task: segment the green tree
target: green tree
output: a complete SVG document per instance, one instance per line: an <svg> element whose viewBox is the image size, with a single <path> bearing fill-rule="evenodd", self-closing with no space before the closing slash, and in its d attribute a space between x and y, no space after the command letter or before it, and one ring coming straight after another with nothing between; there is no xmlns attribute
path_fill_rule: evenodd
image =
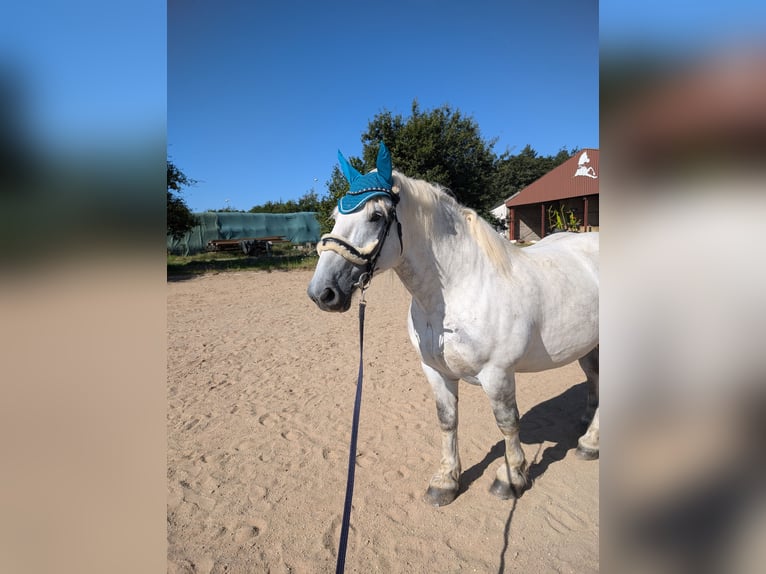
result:
<svg viewBox="0 0 766 574"><path fill-rule="evenodd" d="M440 184L448 188L461 203L476 210L482 216L491 218L490 210L496 195L492 187L496 157L492 149L497 141L482 138L478 124L470 117L447 105L428 111L421 111L416 99L412 104L411 115L407 118L384 111L376 115L362 136L364 172L374 168L379 142L384 141L391 152L394 168L409 176Z"/></svg>
<svg viewBox="0 0 766 574"><path fill-rule="evenodd" d="M175 239L179 239L197 224L198 220L191 212L183 199L180 195L183 187L194 185L197 181L188 177L168 159L167 162L167 206L166 210L167 234Z"/></svg>
<svg viewBox="0 0 766 574"><path fill-rule="evenodd" d="M297 200L279 201L268 201L263 204L257 205L253 207L248 211L251 213L285 213L308 212L315 212L319 211L321 201L315 190L311 189Z"/></svg>
<svg viewBox="0 0 766 574"><path fill-rule="evenodd" d="M555 156L540 156L530 145L526 145L517 155L511 155L507 152L500 156L496 162L492 185L496 195L494 204L496 205L532 183L571 157L577 152L576 147L572 152L563 147Z"/></svg>
<svg viewBox="0 0 766 574"><path fill-rule="evenodd" d="M321 202L321 201L316 191L312 187L312 189L299 198L297 202L298 211L309 212L318 212Z"/></svg>
<svg viewBox="0 0 766 574"><path fill-rule="evenodd" d="M248 211L251 213L285 213L289 212L290 206L281 201L273 201L269 200L263 204L254 206Z"/></svg>
<svg viewBox="0 0 766 574"><path fill-rule="evenodd" d="M362 158L347 156L350 163L363 174L374 168L380 141L384 141L391 152L394 168L409 176L440 184L449 189L461 203L476 210L481 216L497 226L503 224L493 217L490 210L513 193L531 183L573 155L576 151L561 150L554 156L540 156L528 145L517 155L503 154L499 159L493 151L496 139L486 140L482 137L478 124L471 118L447 105L428 111L421 111L416 99L412 104L411 115L407 117L384 110L374 117L361 137L363 147ZM322 234L330 232L335 223L332 217L339 198L348 191L349 185L337 164L332 167L331 179L325 183L327 193L319 197L313 189L297 202L300 211L316 211ZM263 206L257 206L250 210L273 211L286 208L286 204L269 202Z"/></svg>

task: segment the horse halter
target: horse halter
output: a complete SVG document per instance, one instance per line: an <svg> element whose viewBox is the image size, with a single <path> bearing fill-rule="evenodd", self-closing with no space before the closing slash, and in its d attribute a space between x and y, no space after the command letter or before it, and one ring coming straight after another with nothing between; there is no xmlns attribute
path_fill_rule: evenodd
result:
<svg viewBox="0 0 766 574"><path fill-rule="evenodd" d="M317 245L317 253L321 255L323 251L334 251L353 264L365 268L359 280L358 286L365 290L370 283L376 264L394 220L397 224L397 231L400 244L400 252L403 252L402 233L401 224L397 217L396 206L399 200L398 194L388 193L392 203L392 208L387 217L386 223L381 229L376 239L363 247L356 247L344 237L330 233L323 235Z"/></svg>

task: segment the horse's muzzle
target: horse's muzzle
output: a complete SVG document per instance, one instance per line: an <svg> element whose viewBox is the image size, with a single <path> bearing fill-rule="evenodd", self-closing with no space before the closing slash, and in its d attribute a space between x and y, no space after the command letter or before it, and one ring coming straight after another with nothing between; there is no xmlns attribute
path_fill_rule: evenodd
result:
<svg viewBox="0 0 766 574"><path fill-rule="evenodd" d="M310 299L323 311L336 312L345 312L350 308L351 302L351 293L345 294L336 286L315 286L312 282L309 286L307 292Z"/></svg>

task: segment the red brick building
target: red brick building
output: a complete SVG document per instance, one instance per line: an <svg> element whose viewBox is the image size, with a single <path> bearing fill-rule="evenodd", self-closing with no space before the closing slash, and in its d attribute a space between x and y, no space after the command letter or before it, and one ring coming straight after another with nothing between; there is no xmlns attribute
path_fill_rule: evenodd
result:
<svg viewBox="0 0 766 574"><path fill-rule="evenodd" d="M593 231L598 230L599 222L599 149L581 149L571 158L505 201L507 213L508 238L512 240L525 241L536 241L553 232L550 222L549 209L563 210L567 214L571 211L579 223L579 230Z"/></svg>

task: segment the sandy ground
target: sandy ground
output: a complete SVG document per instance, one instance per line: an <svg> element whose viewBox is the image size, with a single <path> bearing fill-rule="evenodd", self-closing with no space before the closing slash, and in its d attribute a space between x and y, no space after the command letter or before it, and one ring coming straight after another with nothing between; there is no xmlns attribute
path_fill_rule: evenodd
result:
<svg viewBox="0 0 766 574"><path fill-rule="evenodd" d="M321 313L305 295L311 272L226 272L168 283L168 572L223 573L301 573L334 571L345 490L349 438L358 365L357 303L345 314ZM586 394L583 374L576 363L554 371L517 375L522 444L531 467L532 487L517 501L500 501L488 492L504 448L482 389L461 382L459 439L463 472L461 494L448 506L434 509L420 499L438 465L440 438L432 396L405 331L409 296L393 273L376 278L367 294L364 392L358 443L354 500L345 572L462 572L585 573L599 571L599 463L580 461L574 455Z"/></svg>

